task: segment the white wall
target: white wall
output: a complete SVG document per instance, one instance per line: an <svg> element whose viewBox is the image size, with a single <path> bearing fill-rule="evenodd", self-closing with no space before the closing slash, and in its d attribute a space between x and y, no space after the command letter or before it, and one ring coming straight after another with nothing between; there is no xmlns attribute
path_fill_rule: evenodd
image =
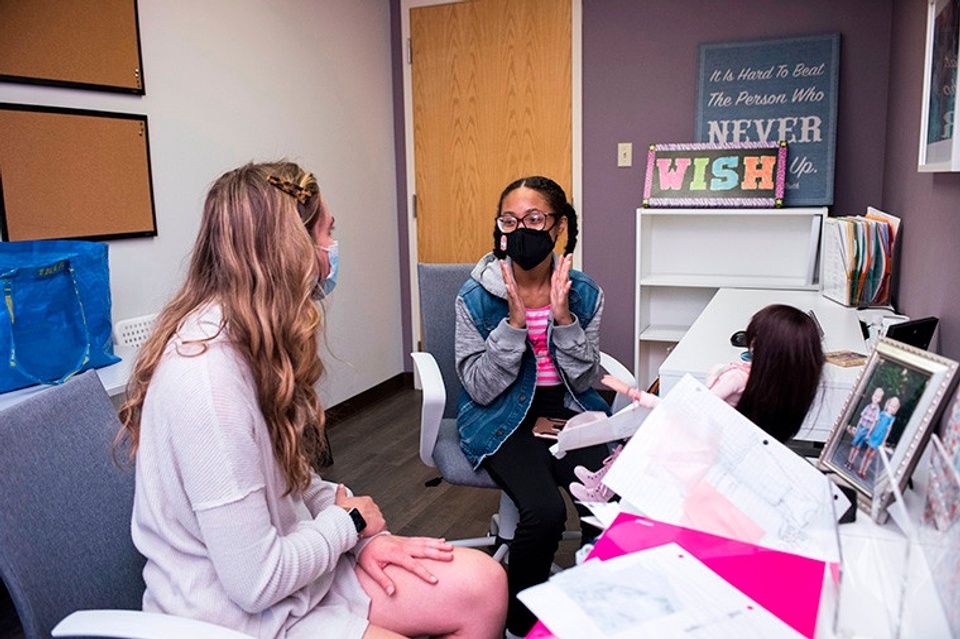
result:
<svg viewBox="0 0 960 639"><path fill-rule="evenodd" d="M341 274L336 292L327 302L329 354L324 355L329 373L321 385L322 400L330 406L402 372L398 249L392 101L389 0L203 0L138 0L146 96L134 96L0 83L0 101L147 114L158 233L157 238L110 241L111 279L114 319L156 312L180 283L197 228L206 188L221 173L248 161L291 158L315 173L336 219L335 235L341 242Z"/></svg>

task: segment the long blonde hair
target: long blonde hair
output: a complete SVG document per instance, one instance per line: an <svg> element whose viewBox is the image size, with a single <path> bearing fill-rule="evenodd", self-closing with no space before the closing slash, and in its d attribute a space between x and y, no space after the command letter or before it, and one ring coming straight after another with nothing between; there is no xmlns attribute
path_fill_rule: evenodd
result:
<svg viewBox="0 0 960 639"><path fill-rule="evenodd" d="M149 385L167 345L188 315L211 302L222 309L222 331L226 329L231 343L250 367L275 456L287 479L287 492L304 490L310 484L311 470L325 453L324 414L314 386L325 370L318 354L318 337L322 316L312 297L318 273L312 230L327 215L315 177L292 162L282 161L274 163L250 164L224 174L212 185L206 199L201 224L184 285L158 315L151 335L140 350L120 413L122 425L115 445L128 444L130 460L134 458L138 448L143 404Z"/></svg>

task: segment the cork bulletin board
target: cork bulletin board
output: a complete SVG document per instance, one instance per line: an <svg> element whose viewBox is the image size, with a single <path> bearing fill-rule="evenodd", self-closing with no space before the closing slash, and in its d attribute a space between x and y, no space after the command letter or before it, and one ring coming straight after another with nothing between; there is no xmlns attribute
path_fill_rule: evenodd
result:
<svg viewBox="0 0 960 639"><path fill-rule="evenodd" d="M144 94L141 51L139 34L137 4L135 0L2 0L0 4L0 23L2 30L0 41L0 81L50 85L138 94Z"/></svg>
<svg viewBox="0 0 960 639"><path fill-rule="evenodd" d="M156 230L146 115L139 115L0 103L0 239L7 241L78 238L95 240L155 236Z"/></svg>

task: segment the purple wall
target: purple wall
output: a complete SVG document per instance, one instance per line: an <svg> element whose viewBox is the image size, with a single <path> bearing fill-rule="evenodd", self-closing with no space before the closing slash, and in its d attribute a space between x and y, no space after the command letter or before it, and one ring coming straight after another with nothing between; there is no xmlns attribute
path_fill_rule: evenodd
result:
<svg viewBox="0 0 960 639"><path fill-rule="evenodd" d="M960 276L960 253L956 247L960 232L960 173L921 173L917 171L925 42L926 0L901 0L894 3L887 133L884 174L883 202L887 210L904 219L899 269L898 310L913 317L932 315L940 317L939 342L931 345L931 349L953 359L960 359L960 303L955 286Z"/></svg>
<svg viewBox="0 0 960 639"><path fill-rule="evenodd" d="M869 204L881 208L886 122L892 0L795 0L791 1L741 0L735 3L718 3L712 0L686 0L654 3L629 0L587 0L583 2L583 163L584 267L605 289L607 302L602 339L603 348L624 362L632 363L634 346L635 236L635 211L640 203L646 160L644 151L649 143L692 142L694 130L698 44L705 42L745 40L836 31L841 32L841 59L833 214L862 214ZM630 168L616 168L616 143L633 142L635 164Z"/></svg>
<svg viewBox="0 0 960 639"><path fill-rule="evenodd" d="M645 166L642 150L650 143L693 141L698 43L727 41L839 31L842 37L834 202L831 215L862 214L870 204L904 219L898 278L897 310L912 316L938 315L941 319L939 353L960 359L960 302L951 291L954 278L960 276L960 251L951 250L960 233L960 174L921 174L916 171L925 30L925 0L740 0L736 3L718 3L712 0L682 0L656 3L631 0L583 0L583 192L581 206L587 228L583 242L585 269L602 284L607 294L602 347L629 365L633 360L635 210L640 202ZM402 126L402 87L397 83L395 92L401 257L407 260ZM616 143L634 143L634 167L616 168ZM399 0L391 0L396 38L399 34ZM395 79L399 79L402 48L395 41ZM400 278L408 286L405 264Z"/></svg>

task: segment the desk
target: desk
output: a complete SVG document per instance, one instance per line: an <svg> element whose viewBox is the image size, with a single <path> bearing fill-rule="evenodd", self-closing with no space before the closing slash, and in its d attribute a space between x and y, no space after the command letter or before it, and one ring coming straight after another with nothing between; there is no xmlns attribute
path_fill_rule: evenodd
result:
<svg viewBox="0 0 960 639"><path fill-rule="evenodd" d="M744 330L755 312L770 304L778 303L791 305L805 311L813 309L824 331L823 351L851 350L864 354L868 353L860 328L856 309L844 307L824 297L817 291L750 289L720 289L660 367L660 394L665 396L686 373L705 383L709 370L716 365L738 360L743 349L731 346L729 337L737 330ZM817 396L796 438L800 440L822 442L826 441L863 367L844 368L826 363Z"/></svg>
<svg viewBox="0 0 960 639"><path fill-rule="evenodd" d="M107 393L112 397L119 395L124 392L131 373L137 352L135 347L114 345L114 354L121 358L121 361L106 367L95 369ZM51 386L45 385L36 385L0 394L0 410L7 408L29 397L42 392Z"/></svg>

